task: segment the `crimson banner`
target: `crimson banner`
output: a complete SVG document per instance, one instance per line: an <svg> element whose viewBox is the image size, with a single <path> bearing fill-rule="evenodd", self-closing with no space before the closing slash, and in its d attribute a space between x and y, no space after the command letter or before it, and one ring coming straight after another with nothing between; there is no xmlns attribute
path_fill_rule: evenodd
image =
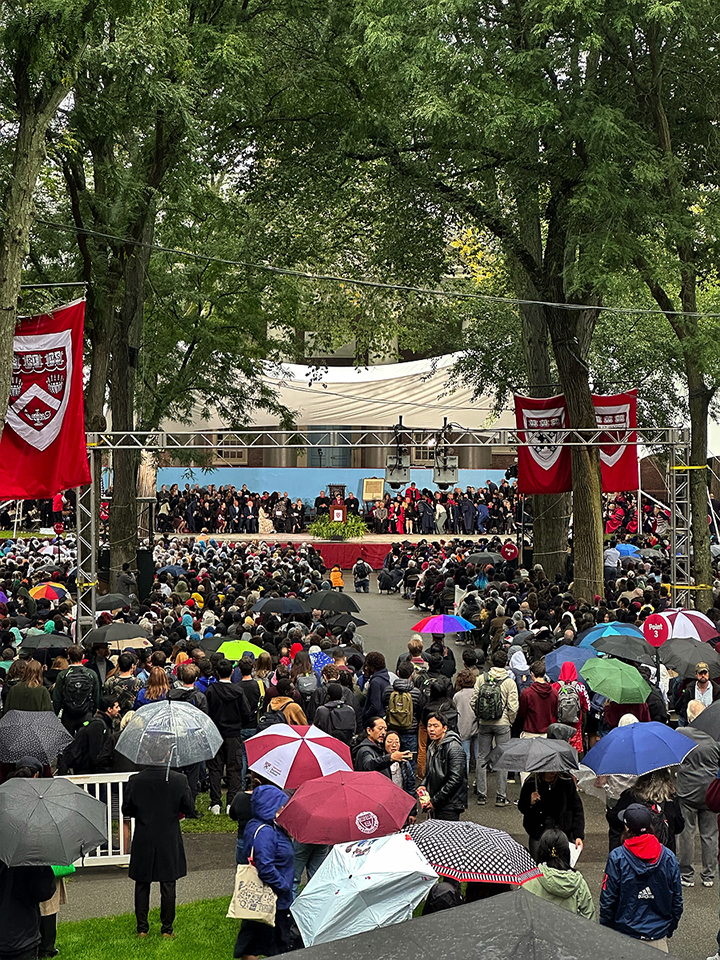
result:
<svg viewBox="0 0 720 960"><path fill-rule="evenodd" d="M566 435L564 428L568 427L568 417L565 397L561 395L549 398L538 399L515 395L516 426L518 431L518 491L524 494L541 494L565 492L572 489L570 447L562 445ZM524 431L540 431L534 433Z"/></svg>
<svg viewBox="0 0 720 960"><path fill-rule="evenodd" d="M83 331L85 300L79 300L49 314L22 319L18 323L14 340L13 370L7 419L0 441L0 498L49 498L66 489L90 482L84 423L83 398Z"/></svg>
<svg viewBox="0 0 720 960"><path fill-rule="evenodd" d="M608 427L608 432L603 434L600 439L606 441L600 449L600 456L603 492L620 492L637 490L639 485L639 466L637 448L637 390L633 389L616 395L592 395L598 427Z"/></svg>

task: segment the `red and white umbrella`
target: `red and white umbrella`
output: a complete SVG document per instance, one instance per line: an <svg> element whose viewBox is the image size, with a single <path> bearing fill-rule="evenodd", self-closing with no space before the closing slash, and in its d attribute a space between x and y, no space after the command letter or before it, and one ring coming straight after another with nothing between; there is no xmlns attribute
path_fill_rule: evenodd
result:
<svg viewBox="0 0 720 960"><path fill-rule="evenodd" d="M276 724L245 741L249 768L267 780L282 788L295 789L305 782L335 772L352 770L352 761L349 747L341 741L325 733L315 726L292 726L285 724Z"/></svg>
<svg viewBox="0 0 720 960"><path fill-rule="evenodd" d="M689 609L670 609L659 614L668 624L668 638L680 637L694 639L700 641L716 641L718 637L718 629L706 615L698 611Z"/></svg>

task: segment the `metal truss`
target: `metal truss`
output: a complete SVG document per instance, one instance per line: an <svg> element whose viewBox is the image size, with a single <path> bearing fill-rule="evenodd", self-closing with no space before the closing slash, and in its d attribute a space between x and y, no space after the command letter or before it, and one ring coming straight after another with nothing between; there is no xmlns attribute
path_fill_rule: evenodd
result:
<svg viewBox="0 0 720 960"><path fill-rule="evenodd" d="M170 455L177 451L206 452L220 446L225 451L253 449L270 450L287 447L301 449L324 448L342 448L371 449L394 448L397 444L410 442L405 436L412 434L412 445L419 445L421 436L436 437L443 428L419 428L400 425L395 429L317 430L245 428L240 430L157 432L112 432L88 435L88 446L104 451L123 449L147 450ZM569 446L597 446L635 442L649 447L668 446L677 442L680 431L673 428L639 428L631 430L603 428L553 430L553 443ZM525 445L536 436L547 436L548 429L473 429L450 425L448 441L455 448Z"/></svg>
<svg viewBox="0 0 720 960"><path fill-rule="evenodd" d="M78 641L95 625L98 545L96 521L97 512L95 474L99 454L116 450L144 450L171 461L189 453L205 455L218 448L227 451L255 449L268 450L290 447L297 450L319 448L385 449L389 453L409 443L417 445L419 436L437 437L445 431L445 436L452 448L528 446L535 436L548 436L545 429L471 429L452 424L443 428L409 428L400 423L395 429L317 430L245 428L241 430L150 432L110 432L86 435L92 480L88 487L77 489L78 565L78 616L76 637ZM612 430L606 427L591 429L565 429L553 432L553 441L570 447L590 446L597 447L632 442L669 452L669 494L671 517L671 597L673 606L688 605L691 592L689 457L689 430L660 427Z"/></svg>

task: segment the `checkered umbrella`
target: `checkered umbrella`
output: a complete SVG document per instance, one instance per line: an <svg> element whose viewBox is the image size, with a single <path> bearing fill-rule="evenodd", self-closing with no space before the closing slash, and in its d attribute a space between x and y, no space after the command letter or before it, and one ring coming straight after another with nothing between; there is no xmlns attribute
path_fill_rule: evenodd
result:
<svg viewBox="0 0 720 960"><path fill-rule="evenodd" d="M506 832L486 827L470 821L453 822L433 819L410 826L407 831L435 870L441 875L453 878L459 881L476 881L521 884L530 879L540 876L541 872L530 854Z"/></svg>

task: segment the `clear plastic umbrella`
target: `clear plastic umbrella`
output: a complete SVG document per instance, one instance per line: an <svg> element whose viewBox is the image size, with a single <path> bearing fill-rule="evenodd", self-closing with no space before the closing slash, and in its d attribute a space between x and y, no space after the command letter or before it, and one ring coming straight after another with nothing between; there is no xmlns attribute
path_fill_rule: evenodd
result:
<svg viewBox="0 0 720 960"><path fill-rule="evenodd" d="M216 726L208 716L192 704L177 701L164 700L142 706L131 719L119 737L116 750L138 765L147 765L183 767L214 757L222 744L222 738Z"/></svg>

